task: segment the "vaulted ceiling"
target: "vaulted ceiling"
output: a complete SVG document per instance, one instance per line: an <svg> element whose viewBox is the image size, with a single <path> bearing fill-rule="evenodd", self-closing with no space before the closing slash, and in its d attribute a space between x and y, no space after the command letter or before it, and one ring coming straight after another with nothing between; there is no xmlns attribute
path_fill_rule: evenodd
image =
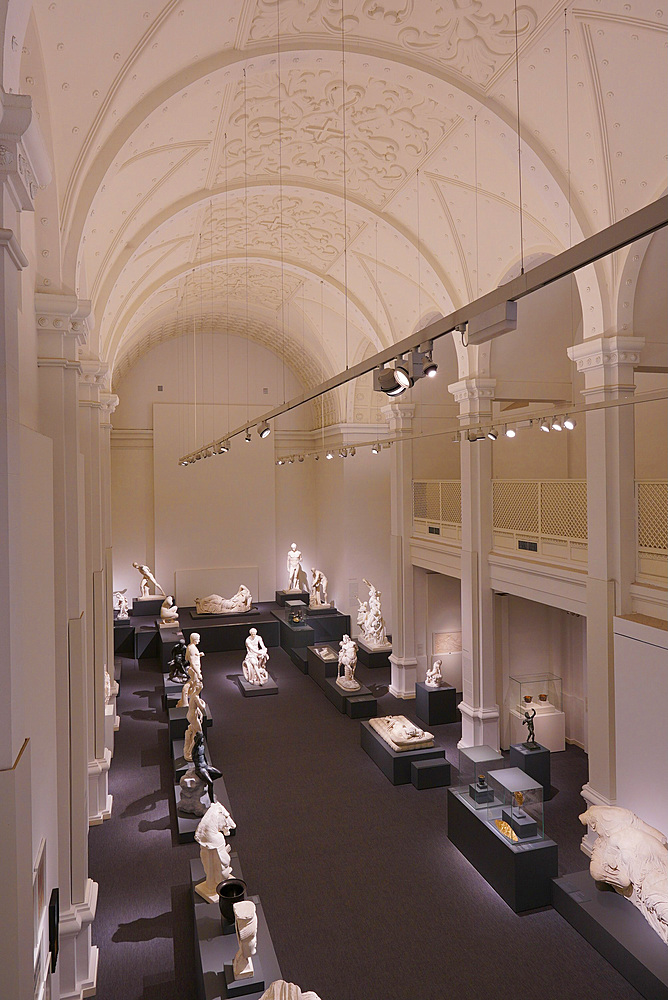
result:
<svg viewBox="0 0 668 1000"><path fill-rule="evenodd" d="M36 0L23 54L21 88L31 94L53 156L55 189L43 193L39 288L68 288L93 301L98 351L121 372L150 344L194 323L207 330L220 325L265 342L311 383L406 335L427 315L443 314L497 285L521 261L553 254L653 200L666 188L666 15L647 1L590 0L578 5L537 1L514 8L510 0L174 0L167 2ZM618 278L613 261L598 271L598 289L580 289L592 332L605 321L597 296L614 300ZM522 216L519 212L516 57L519 62Z"/></svg>

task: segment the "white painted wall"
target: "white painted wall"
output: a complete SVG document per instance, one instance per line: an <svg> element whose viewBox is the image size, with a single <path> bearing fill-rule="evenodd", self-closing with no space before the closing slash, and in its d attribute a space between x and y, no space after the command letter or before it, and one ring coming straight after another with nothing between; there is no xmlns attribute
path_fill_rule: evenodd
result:
<svg viewBox="0 0 668 1000"><path fill-rule="evenodd" d="M435 632L461 632L461 580L437 573L426 573L427 593L427 639L428 661L430 665L436 657L433 646ZM442 673L445 681L455 686L458 691L462 691L462 661L461 652L447 655L438 654L442 660Z"/></svg>
<svg viewBox="0 0 668 1000"><path fill-rule="evenodd" d="M616 617L613 621L614 632L617 804L632 810L648 823L668 834L668 784L665 779L665 768L668 757L668 728L666 724L666 707L668 703L668 632L662 629Z"/></svg>

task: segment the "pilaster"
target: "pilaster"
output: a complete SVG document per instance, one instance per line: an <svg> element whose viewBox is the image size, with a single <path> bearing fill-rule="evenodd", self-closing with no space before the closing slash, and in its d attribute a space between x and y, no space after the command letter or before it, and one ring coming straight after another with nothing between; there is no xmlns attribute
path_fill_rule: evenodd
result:
<svg viewBox="0 0 668 1000"><path fill-rule="evenodd" d="M401 439L410 435L415 408L413 404L396 401L382 408L382 412L388 422L390 435L396 438L392 447L390 484L391 500L391 553L392 607L393 611L392 630L391 678L390 691L395 697L407 699L414 698L417 675L417 661L415 653L413 570L410 558L410 539L412 527L412 441Z"/></svg>
<svg viewBox="0 0 668 1000"><path fill-rule="evenodd" d="M105 580L106 651L105 660L107 669L114 680L113 591L112 528L111 517L111 418L119 402L118 396L105 389L100 392L100 401L102 405L100 428L101 436L101 490L102 512L102 535L104 550ZM114 723L111 736L105 739L105 745L113 755L113 731L118 729L119 718L114 712Z"/></svg>
<svg viewBox="0 0 668 1000"><path fill-rule="evenodd" d="M80 997L94 992L97 966L97 949L92 945L90 924L94 916L98 888L88 877L88 815L89 687L87 673L85 539L85 489L83 461L80 454L78 384L82 370L78 355L87 338L86 315L90 307L70 294L35 293L39 353L40 431L53 440L55 619L57 777L58 827L59 835L58 878L61 894L60 947L60 997Z"/></svg>
<svg viewBox="0 0 668 1000"><path fill-rule="evenodd" d="M461 746L489 745L498 751L500 745L499 722L499 708L496 702L496 683L494 659L494 606L490 578L488 555L492 548L492 445L488 439L471 442L463 434L460 446L462 530L461 568L462 670L463 697L459 707L462 718ZM463 429L491 420L495 383L493 378L471 377L447 386L460 407L459 420Z"/></svg>
<svg viewBox="0 0 668 1000"><path fill-rule="evenodd" d="M581 792L588 804L610 804L616 800L614 689L614 649L612 629L613 616L631 611L630 587L635 577L637 547L634 486L635 474L634 436L634 408L628 404L591 410L586 413L586 446L588 525L587 626L587 745L589 760L589 780ZM583 395L588 403L611 402L630 398L634 393L634 369L639 363L644 339L614 335L586 340L568 349L568 354L585 380ZM583 840L583 850L590 851L592 836L588 833Z"/></svg>

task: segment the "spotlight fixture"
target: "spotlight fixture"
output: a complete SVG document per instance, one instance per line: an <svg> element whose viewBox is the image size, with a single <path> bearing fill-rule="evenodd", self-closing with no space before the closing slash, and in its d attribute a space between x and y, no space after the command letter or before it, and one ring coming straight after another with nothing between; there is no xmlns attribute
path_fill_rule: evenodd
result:
<svg viewBox="0 0 668 1000"><path fill-rule="evenodd" d="M495 442L498 438L498 431L494 428L490 428L487 432L487 438Z"/></svg>
<svg viewBox="0 0 668 1000"><path fill-rule="evenodd" d="M303 463L305 459L305 457L303 454L298 456L298 461L299 463Z"/></svg>
<svg viewBox="0 0 668 1000"><path fill-rule="evenodd" d="M380 453L381 447L380 443L378 442L377 442L372 446L371 451L372 449L372 454L376 455Z"/></svg>
<svg viewBox="0 0 668 1000"><path fill-rule="evenodd" d="M573 430L577 425L576 419L570 416L565 416L563 423L564 428L568 430Z"/></svg>
<svg viewBox="0 0 668 1000"><path fill-rule="evenodd" d="M275 464L278 466L282 466L284 463L284 459L280 458L278 459L277 459Z"/></svg>
<svg viewBox="0 0 668 1000"><path fill-rule="evenodd" d="M550 429L550 423L547 419L543 419L540 423L540 430L549 433Z"/></svg>
<svg viewBox="0 0 668 1000"><path fill-rule="evenodd" d="M438 369L438 365L430 357L423 369L423 374L427 377L432 378L436 376Z"/></svg>
<svg viewBox="0 0 668 1000"><path fill-rule="evenodd" d="M474 442L480 440L484 440L486 435L479 429L472 430L468 430L467 434L467 438L469 442Z"/></svg>
<svg viewBox="0 0 668 1000"><path fill-rule="evenodd" d="M433 361L433 341L427 341L426 343L420 346L420 352L422 356L422 373L424 377L432 378L436 376L438 369L437 363Z"/></svg>
<svg viewBox="0 0 668 1000"><path fill-rule="evenodd" d="M202 453L197 453L195 457L195 459L196 461L201 459L202 457Z"/></svg>
<svg viewBox="0 0 668 1000"><path fill-rule="evenodd" d="M403 359L397 361L394 368L394 376L397 383L404 389L410 388L414 384L414 380L412 376L409 372L410 362L410 357L408 362L404 362Z"/></svg>
<svg viewBox="0 0 668 1000"><path fill-rule="evenodd" d="M513 438L516 436L516 432L514 428L512 427L506 427L505 432L505 436L509 438Z"/></svg>
<svg viewBox="0 0 668 1000"><path fill-rule="evenodd" d="M257 431L261 439L265 439L271 432L271 428L266 420L258 424Z"/></svg>
<svg viewBox="0 0 668 1000"><path fill-rule="evenodd" d="M400 383L396 375L396 369L381 367L374 370L373 377L373 387L375 391L381 391L390 396L397 396L404 392L407 386Z"/></svg>
<svg viewBox="0 0 668 1000"><path fill-rule="evenodd" d="M331 451L327 451L326 456L325 456L327 460L329 460L333 459L333 454Z"/></svg>
<svg viewBox="0 0 668 1000"><path fill-rule="evenodd" d="M561 431L563 428L562 422L559 417L555 416L552 421L551 425L551 429L555 431Z"/></svg>
<svg viewBox="0 0 668 1000"><path fill-rule="evenodd" d="M294 464L294 456L289 456L288 460L288 464Z"/></svg>
<svg viewBox="0 0 668 1000"><path fill-rule="evenodd" d="M219 453L224 454L229 451L230 445L228 440L225 440L220 443L219 448Z"/></svg>
<svg viewBox="0 0 668 1000"><path fill-rule="evenodd" d="M251 443L251 437L250 428L247 428L246 431L245 437L244 439L246 443Z"/></svg>
<svg viewBox="0 0 668 1000"><path fill-rule="evenodd" d="M182 466L186 466L190 463L189 462L186 458L179 463Z"/></svg>
<svg viewBox="0 0 668 1000"><path fill-rule="evenodd" d="M352 457L354 457L356 453L356 449L353 445L349 450L349 455Z"/></svg>
<svg viewBox="0 0 668 1000"><path fill-rule="evenodd" d="M339 457L344 458L346 458L348 453L346 447L343 447L339 449Z"/></svg>

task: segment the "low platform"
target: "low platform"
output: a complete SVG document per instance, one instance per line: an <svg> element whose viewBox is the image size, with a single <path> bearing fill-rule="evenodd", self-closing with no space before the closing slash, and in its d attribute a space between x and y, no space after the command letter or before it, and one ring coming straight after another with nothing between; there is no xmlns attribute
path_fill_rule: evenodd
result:
<svg viewBox="0 0 668 1000"><path fill-rule="evenodd" d="M188 726L187 713L188 709L184 707L179 708L176 707L168 709L168 716L169 738L172 741L184 737ZM203 718L202 725L203 730L213 725L212 719L208 715Z"/></svg>
<svg viewBox="0 0 668 1000"><path fill-rule="evenodd" d="M430 726L455 723L461 719L457 707L457 692L454 686L443 685L436 687L427 686L424 682L416 682L416 696L415 711L418 718Z"/></svg>
<svg viewBox="0 0 668 1000"><path fill-rule="evenodd" d="M174 784L175 808L177 819L177 834L179 843L185 843L194 842L194 834L201 818L193 815L179 814L178 809L181 793L180 784ZM232 812L223 778L214 780L214 792L217 801L221 802L230 813ZM236 834L236 828L226 835L227 840ZM208 805L208 797L205 792L204 803Z"/></svg>
<svg viewBox="0 0 668 1000"><path fill-rule="evenodd" d="M342 614L335 609L333 614L330 610L322 614L322 610L312 612L308 617L307 623L300 625L295 625L289 621L289 612L284 609L278 609L273 613L281 624L281 644L286 651L296 646L306 646L329 643L339 643L345 633L350 635L350 616ZM304 630L312 629L311 638ZM295 634L286 631L286 627L293 629Z"/></svg>
<svg viewBox="0 0 668 1000"><path fill-rule="evenodd" d="M185 681L179 682L169 680L168 676L164 674L163 681L163 705L166 711L177 706L175 705L180 699L182 692L183 685Z"/></svg>
<svg viewBox="0 0 668 1000"><path fill-rule="evenodd" d="M263 686L250 684L241 673L235 677L238 686L241 692L244 697L257 697L278 694L278 686L272 674Z"/></svg>
<svg viewBox="0 0 668 1000"><path fill-rule="evenodd" d="M336 683L336 677L327 677L325 680L325 685L323 689L327 697L338 710L343 714L347 714L347 704L350 699L361 696L371 696L370 690L362 684L357 691L347 691L339 687Z"/></svg>
<svg viewBox="0 0 668 1000"><path fill-rule="evenodd" d="M338 666L338 651L332 646L309 646L307 650L307 663L309 676L324 690L326 681L329 678L337 676ZM324 649L329 649L335 654L333 659L323 659L320 652Z"/></svg>
<svg viewBox="0 0 668 1000"><path fill-rule="evenodd" d="M353 719L366 719L378 716L378 703L376 698L372 695L362 695L358 693L356 696L348 697L346 705L346 714Z"/></svg>
<svg viewBox="0 0 668 1000"><path fill-rule="evenodd" d="M307 616L330 615L335 615L339 613L337 608L329 605L319 605L312 607L307 604L306 611Z"/></svg>
<svg viewBox="0 0 668 1000"><path fill-rule="evenodd" d="M259 608L255 605L251 605L249 610L241 613L235 612L227 613L223 612L217 613L197 612L194 608L188 609L190 618L194 621L209 621L217 623L226 621L233 618L240 619L242 618L247 619L260 614Z"/></svg>
<svg viewBox="0 0 668 1000"><path fill-rule="evenodd" d="M290 658L295 665L299 668L302 673L307 674L308 672L308 668L307 647L294 647L290 649L289 654Z"/></svg>
<svg viewBox="0 0 668 1000"><path fill-rule="evenodd" d="M523 743L511 745L510 749L509 766L519 768L536 781L540 783L544 790L544 798L549 797L551 790L551 766L549 749L539 744L534 749L529 749L523 744Z"/></svg>
<svg viewBox="0 0 668 1000"><path fill-rule="evenodd" d="M390 662L389 657L392 651L392 647L390 643L386 648L376 649L367 645L360 637L355 640L358 646L358 661L366 667L373 668L390 667Z"/></svg>
<svg viewBox="0 0 668 1000"><path fill-rule="evenodd" d="M218 905L206 902L195 891L195 884L203 879L204 875L200 860L191 860L192 897L195 919L195 958L198 1000L221 1000L230 996L244 996L248 1000L259 1000L266 988L272 983L283 978L278 963L261 902L258 896L252 895L248 896L256 905L258 922L257 941L257 952L253 959L256 970L262 970L264 985L260 988L254 979L241 980L238 984L252 985L252 991L244 993L234 992L230 994L226 982L225 967L232 964L238 945L235 934L223 935ZM236 876L239 868L233 864L233 870Z"/></svg>
<svg viewBox="0 0 668 1000"><path fill-rule="evenodd" d="M436 759L443 759L445 755L444 749L438 746L401 752L394 751L365 720L360 725L360 736L361 746L390 781L395 785L411 783L411 764L416 761L422 761Z"/></svg>
<svg viewBox="0 0 668 1000"><path fill-rule="evenodd" d="M159 634L158 630L154 624L142 623L134 625L134 659L153 658L158 655L159 645Z"/></svg>
<svg viewBox="0 0 668 1000"><path fill-rule="evenodd" d="M165 599L164 595L155 597L152 596L146 599L142 599L134 598L130 613L132 617L154 617L160 614L160 610Z"/></svg>
<svg viewBox="0 0 668 1000"><path fill-rule="evenodd" d="M552 884L552 903L556 910L647 1000L668 1000L668 949L637 909L627 900L615 892L598 890L587 869L555 880Z"/></svg>
<svg viewBox="0 0 668 1000"><path fill-rule="evenodd" d="M449 762L444 759L415 761L411 762L411 781L415 788L419 790L429 788L450 786L451 780L451 767Z"/></svg>
<svg viewBox="0 0 668 1000"><path fill-rule="evenodd" d="M519 912L549 905L552 900L552 879L558 874L558 855L556 843L548 839L513 843L486 822L487 809L476 809L466 790L449 788L448 793L448 838L514 911Z"/></svg>
<svg viewBox="0 0 668 1000"><path fill-rule="evenodd" d="M134 626L128 619L114 620L114 655L130 658L134 658Z"/></svg>
<svg viewBox="0 0 668 1000"><path fill-rule="evenodd" d="M281 607L285 607L286 601L300 601L301 603L308 604L310 599L310 593L307 591L288 591L283 590L275 592L275 603Z"/></svg>

